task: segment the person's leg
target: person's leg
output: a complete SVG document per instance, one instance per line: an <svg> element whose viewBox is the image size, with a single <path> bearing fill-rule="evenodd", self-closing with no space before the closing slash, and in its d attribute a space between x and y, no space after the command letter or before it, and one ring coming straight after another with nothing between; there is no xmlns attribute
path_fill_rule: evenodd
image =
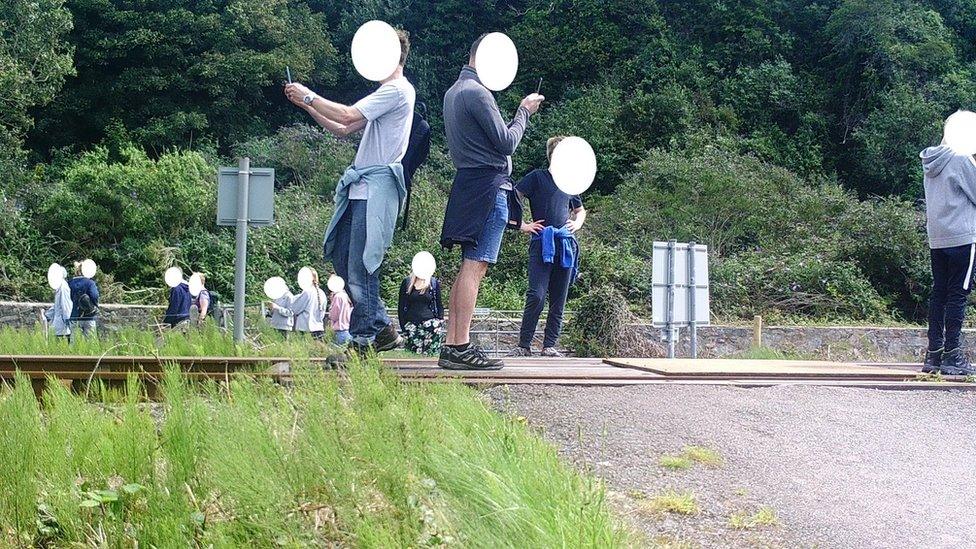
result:
<svg viewBox="0 0 976 549"><path fill-rule="evenodd" d="M552 264L544 263L538 251L538 246L530 246L528 265L528 286L520 331L519 346L526 349L531 349L532 343L539 318L544 307L546 297L550 283L550 277L553 270Z"/></svg>
<svg viewBox="0 0 976 549"><path fill-rule="evenodd" d="M354 305L362 296L353 297L352 289L350 288L349 271L348 267L349 263L351 230L351 220L352 216L351 207L353 201L350 201L350 205L343 214L335 228L334 245L332 264L337 275L345 281L347 292Z"/></svg>
<svg viewBox="0 0 976 549"><path fill-rule="evenodd" d="M352 296L354 306L351 317L350 332L353 340L362 345L370 345L376 336L390 324L390 320L386 313L385 305L380 296L379 269L370 275L363 262L363 255L366 246L367 202L362 200L353 200L348 204L351 211L351 221L348 258L348 275L347 284L359 297Z"/></svg>
<svg viewBox="0 0 976 549"><path fill-rule="evenodd" d="M96 335L96 327L94 318L90 320L81 321L82 331L84 337L88 338Z"/></svg>
<svg viewBox="0 0 976 549"><path fill-rule="evenodd" d="M450 307L451 305L448 327L447 345L464 345L470 343L470 327L481 282L487 271L488 263L464 259L458 276L451 289Z"/></svg>
<svg viewBox="0 0 976 549"><path fill-rule="evenodd" d="M928 351L936 351L944 348L945 338L945 315L948 281L948 270L946 257L942 250L934 249L930 251L931 267L933 279L933 285L930 297L928 319Z"/></svg>
<svg viewBox="0 0 976 549"><path fill-rule="evenodd" d="M947 285L945 305L945 335L944 348L948 351L958 348L961 330L965 317L965 310L968 296L972 288L971 280L974 256L973 252L976 251L976 245L946 249L947 259Z"/></svg>
<svg viewBox="0 0 976 549"><path fill-rule="evenodd" d="M470 326L480 286L490 264L494 264L497 260L502 240L508 221L508 198L507 191L499 190L494 197L495 203L482 229L476 246L466 246L462 248L462 265L457 279L452 287L451 296L451 316L449 320L447 346L467 345L470 341Z"/></svg>
<svg viewBox="0 0 976 549"><path fill-rule="evenodd" d="M549 309L546 324L543 348L555 348L557 342L561 332L564 308L567 300L572 274L572 268L553 267L549 280L548 294L549 298Z"/></svg>

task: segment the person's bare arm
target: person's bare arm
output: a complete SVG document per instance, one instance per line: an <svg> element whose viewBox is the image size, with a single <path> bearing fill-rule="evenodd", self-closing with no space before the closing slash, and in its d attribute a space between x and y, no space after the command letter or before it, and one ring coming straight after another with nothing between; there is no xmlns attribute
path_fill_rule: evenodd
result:
<svg viewBox="0 0 976 549"><path fill-rule="evenodd" d="M365 118L351 124L345 125L328 118L315 109L310 106L304 106L307 113L323 128L327 131L338 137L344 137L362 130L366 125L367 121Z"/></svg>
<svg viewBox="0 0 976 549"><path fill-rule="evenodd" d="M572 210L572 217L567 222L565 227L574 233L582 227L587 217L587 211L582 207Z"/></svg>
<svg viewBox="0 0 976 549"><path fill-rule="evenodd" d="M362 113L354 107L331 101L313 92L303 84L293 83L285 86L285 94L291 102L297 105L304 105L303 98L307 95L313 95L313 100L311 106L315 111L327 119L344 126L350 126L365 119Z"/></svg>

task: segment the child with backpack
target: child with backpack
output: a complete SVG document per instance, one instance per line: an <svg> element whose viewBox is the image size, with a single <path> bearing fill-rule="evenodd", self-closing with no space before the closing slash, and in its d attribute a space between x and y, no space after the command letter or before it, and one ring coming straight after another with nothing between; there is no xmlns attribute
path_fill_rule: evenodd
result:
<svg viewBox="0 0 976 549"><path fill-rule="evenodd" d="M72 309L69 320L72 326L71 335L72 341L78 333L88 338L96 334L96 321L100 294L97 284L90 278L84 275L83 268L83 262L78 261L74 265L75 276L68 283L72 305Z"/></svg>

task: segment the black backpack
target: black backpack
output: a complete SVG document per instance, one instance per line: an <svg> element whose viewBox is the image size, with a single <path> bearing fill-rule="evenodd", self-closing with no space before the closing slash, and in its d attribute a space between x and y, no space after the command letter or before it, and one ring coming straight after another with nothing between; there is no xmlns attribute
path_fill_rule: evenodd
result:
<svg viewBox="0 0 976 549"><path fill-rule="evenodd" d="M89 318L94 316L97 312L97 308L92 301L91 297L86 293L82 293L78 300L78 314L79 318Z"/></svg>
<svg viewBox="0 0 976 549"><path fill-rule="evenodd" d="M425 117L427 110L426 105L422 102L417 104L418 110L414 112L413 120L407 149L401 162L403 167L406 190L406 198L404 207L402 228L406 229L408 221L408 216L412 186L412 179L416 171L427 159L430 153L431 133L431 128Z"/></svg>

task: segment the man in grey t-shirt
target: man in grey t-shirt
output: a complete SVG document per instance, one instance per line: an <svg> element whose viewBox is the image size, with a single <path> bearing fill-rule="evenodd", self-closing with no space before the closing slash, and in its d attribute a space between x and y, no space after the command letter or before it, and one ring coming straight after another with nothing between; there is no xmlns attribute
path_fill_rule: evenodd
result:
<svg viewBox="0 0 976 549"><path fill-rule="evenodd" d="M354 164L348 168L336 188L336 209L325 238L324 248L326 259L332 261L337 274L346 281L349 295L354 305L350 322L351 345L360 351L372 346L377 352L396 348L400 339L385 310L385 305L380 297L379 268L391 240L397 217L404 196L401 160L407 150L413 117L415 90L402 74L409 48L409 40L405 32L399 31L401 46L400 66L374 92L350 106L326 100L299 83L286 85L285 92L290 101L303 109L326 130L340 137L363 130ZM368 224L366 219L380 219L381 223Z"/></svg>

